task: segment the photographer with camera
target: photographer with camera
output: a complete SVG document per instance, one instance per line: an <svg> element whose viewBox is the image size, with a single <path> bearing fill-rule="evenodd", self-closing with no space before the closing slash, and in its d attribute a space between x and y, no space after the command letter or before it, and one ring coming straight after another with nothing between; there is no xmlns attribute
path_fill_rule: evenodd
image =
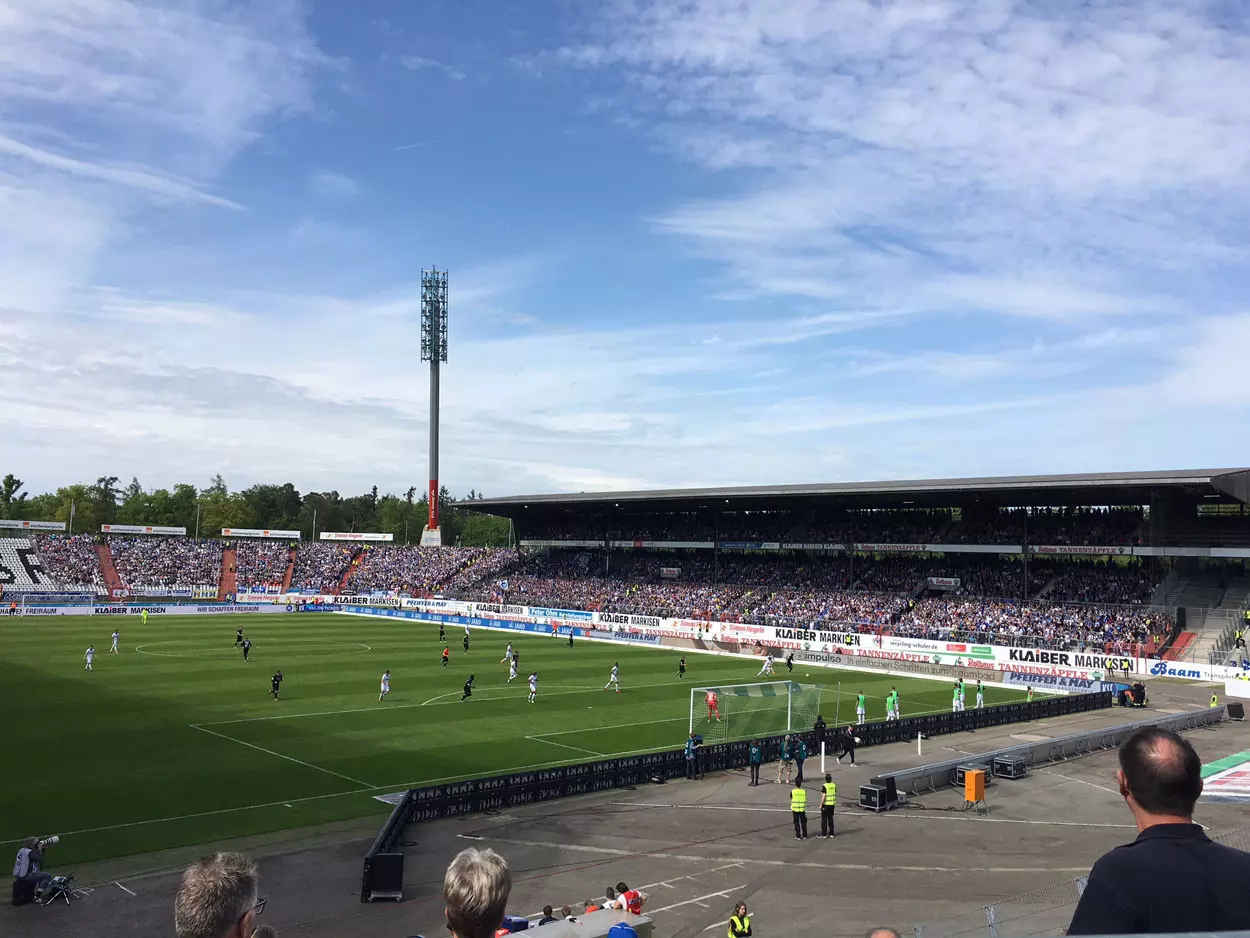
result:
<svg viewBox="0 0 1250 938"><path fill-rule="evenodd" d="M43 839L32 837L26 839L17 853L13 873L14 879L12 900L14 905L20 905L34 900L47 886L53 879L52 875L42 871L45 848L60 842L56 835Z"/></svg>

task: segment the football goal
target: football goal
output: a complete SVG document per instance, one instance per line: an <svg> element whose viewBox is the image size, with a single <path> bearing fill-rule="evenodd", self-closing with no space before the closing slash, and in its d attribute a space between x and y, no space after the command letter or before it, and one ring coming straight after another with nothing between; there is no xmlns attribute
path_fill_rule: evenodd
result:
<svg viewBox="0 0 1250 938"><path fill-rule="evenodd" d="M811 729L819 712L822 687L786 681L691 688L689 732L701 734L707 744L748 739Z"/></svg>

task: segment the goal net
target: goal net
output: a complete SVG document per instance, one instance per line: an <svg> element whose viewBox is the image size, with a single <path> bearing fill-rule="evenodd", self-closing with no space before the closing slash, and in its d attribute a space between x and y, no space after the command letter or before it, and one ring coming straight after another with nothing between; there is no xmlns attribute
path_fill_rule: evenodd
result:
<svg viewBox="0 0 1250 938"><path fill-rule="evenodd" d="M820 686L782 681L692 688L690 702L690 733L700 733L707 744L748 739L810 729L818 716L822 690ZM708 695L714 693L716 701L715 711L709 704Z"/></svg>

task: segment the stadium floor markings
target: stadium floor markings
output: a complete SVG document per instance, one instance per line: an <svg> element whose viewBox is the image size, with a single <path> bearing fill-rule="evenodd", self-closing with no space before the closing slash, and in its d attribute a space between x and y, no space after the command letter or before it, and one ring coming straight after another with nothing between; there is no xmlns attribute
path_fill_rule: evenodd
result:
<svg viewBox="0 0 1250 938"><path fill-rule="evenodd" d="M691 904L697 904L704 908L708 908L705 900L716 898L722 898L740 891L745 888L746 884L742 884L725 890L711 893L656 909L647 909L647 915L653 915L673 910Z"/></svg>
<svg viewBox="0 0 1250 938"><path fill-rule="evenodd" d="M583 753L602 758L605 754L597 751L556 742L546 739L540 736L524 736L525 739L542 743L577 752Z"/></svg>
<svg viewBox="0 0 1250 938"><path fill-rule="evenodd" d="M959 875L970 873L1008 873L1012 874L1059 873L1085 874L1090 870L1088 864L1081 867L992 867L891 865L887 866L853 863L833 863L741 857L736 857L735 861L745 866L762 866L792 869L799 868L833 871L947 873ZM488 839L494 844L539 847L619 857L651 857L689 862L702 862L728 858L664 851L643 851L559 842L499 838L493 836ZM486 840L463 834L457 836L462 839ZM698 846L702 844L688 844L678 846Z"/></svg>
<svg viewBox="0 0 1250 938"><path fill-rule="evenodd" d="M263 753L342 779L367 788L377 788L369 783L295 758L206 728L202 725L190 724L191 728L215 737L232 742Z"/></svg>
<svg viewBox="0 0 1250 938"><path fill-rule="evenodd" d="M1092 782L1082 779L1076 778L1048 769L1038 769L1039 773L1053 776L1064 780L1070 782L1086 785L1117 796L1121 797L1120 791Z"/></svg>
<svg viewBox="0 0 1250 938"><path fill-rule="evenodd" d="M972 814L962 814L951 816L927 813L928 809L920 809L926 812L920 815L914 808L912 811L877 813L851 813L844 810L838 816L845 821L848 817L861 818L898 818L919 817L925 820L934 820L960 822L981 822L1025 825L1100 828L1136 829L1136 825L1092 822L1069 822L985 817ZM789 808L764 806L692 805L621 802L610 802L609 806L624 807L699 810L791 814Z"/></svg>

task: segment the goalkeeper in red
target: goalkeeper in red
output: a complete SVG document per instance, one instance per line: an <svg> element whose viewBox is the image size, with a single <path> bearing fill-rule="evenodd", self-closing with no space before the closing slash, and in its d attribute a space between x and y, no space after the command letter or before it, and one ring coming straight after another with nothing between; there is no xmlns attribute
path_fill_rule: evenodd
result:
<svg viewBox="0 0 1250 938"><path fill-rule="evenodd" d="M708 713L707 718L710 723L714 717L717 722L721 722L721 717L719 713L719 701L716 692L709 689L706 693L706 701Z"/></svg>

